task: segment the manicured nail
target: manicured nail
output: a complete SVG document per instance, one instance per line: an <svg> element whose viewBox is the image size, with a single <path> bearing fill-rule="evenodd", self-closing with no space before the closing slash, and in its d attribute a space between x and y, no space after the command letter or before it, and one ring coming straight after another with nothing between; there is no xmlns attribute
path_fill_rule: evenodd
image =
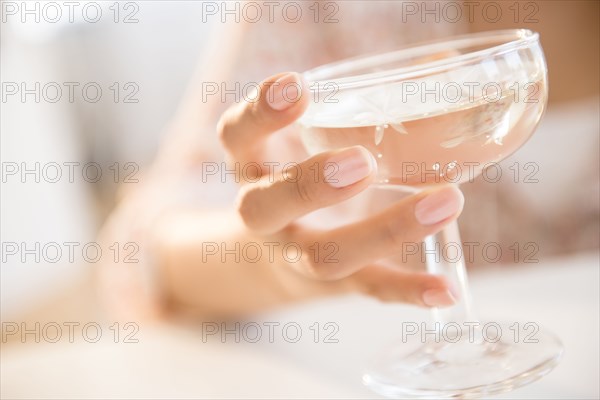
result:
<svg viewBox="0 0 600 400"><path fill-rule="evenodd" d="M448 290L435 289L431 289L424 292L422 296L423 301L427 306L434 307L446 307L455 304L455 299Z"/></svg>
<svg viewBox="0 0 600 400"><path fill-rule="evenodd" d="M267 101L271 108L278 111L282 111L292 106L300 99L301 89L301 77L296 73L288 73L277 80L271 85L267 93Z"/></svg>
<svg viewBox="0 0 600 400"><path fill-rule="evenodd" d="M356 146L345 150L336 154L326 161L323 171L324 176L327 183L336 188L342 188L353 184L367 177L377 168L375 159L368 150L361 146Z"/></svg>
<svg viewBox="0 0 600 400"><path fill-rule="evenodd" d="M422 225L434 225L456 214L462 209L464 202L464 197L461 191L455 187L451 186L434 192L418 202L415 207L415 216L418 222Z"/></svg>

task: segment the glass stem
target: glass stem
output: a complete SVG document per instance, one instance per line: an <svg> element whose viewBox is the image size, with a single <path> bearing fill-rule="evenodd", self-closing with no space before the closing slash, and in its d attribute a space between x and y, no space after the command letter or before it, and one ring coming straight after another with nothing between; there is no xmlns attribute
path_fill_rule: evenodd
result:
<svg viewBox="0 0 600 400"><path fill-rule="evenodd" d="M433 316L436 322L442 327L450 322L459 324L462 328L464 322L476 322L471 307L471 296L468 286L464 254L461 241L457 222L455 221L449 224L441 231L434 235L428 236L424 242L424 248L428 273L443 275L448 281L451 286L451 290L457 301L455 305L445 308L433 308Z"/></svg>

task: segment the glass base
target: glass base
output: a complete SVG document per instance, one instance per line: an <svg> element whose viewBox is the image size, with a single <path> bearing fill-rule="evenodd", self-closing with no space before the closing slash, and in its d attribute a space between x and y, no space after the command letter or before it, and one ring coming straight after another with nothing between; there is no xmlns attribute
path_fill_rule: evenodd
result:
<svg viewBox="0 0 600 400"><path fill-rule="evenodd" d="M467 329L459 331L456 324L440 331L437 336L429 329L423 337L421 330L413 334L414 326L402 341L382 352L363 376L363 383L376 393L391 398L405 397L420 398L476 398L510 391L535 381L548 373L558 364L563 352L563 346L555 336L538 328L535 324L528 325L529 330L518 329L515 324L478 324L485 329Z"/></svg>

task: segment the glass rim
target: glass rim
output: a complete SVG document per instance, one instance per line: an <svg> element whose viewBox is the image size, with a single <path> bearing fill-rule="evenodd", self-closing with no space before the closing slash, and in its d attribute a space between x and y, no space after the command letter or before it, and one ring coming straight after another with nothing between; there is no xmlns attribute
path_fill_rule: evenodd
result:
<svg viewBox="0 0 600 400"><path fill-rule="evenodd" d="M319 66L304 72L303 77L309 84L310 90L314 92L329 92L333 90L348 89L374 85L437 73L455 67L471 63L493 55L501 55L519 48L525 47L539 40L539 33L526 29L507 29L500 30L471 33L417 43L389 52L354 57ZM451 56L438 60L431 61L420 64L390 69L381 71L329 79L325 76L348 72L366 66L387 61L392 61L413 52L423 51L428 48L433 52L439 48L440 51L447 50L449 44L464 45L475 40L474 44L484 44L494 39L499 40L506 38L505 42L468 53Z"/></svg>

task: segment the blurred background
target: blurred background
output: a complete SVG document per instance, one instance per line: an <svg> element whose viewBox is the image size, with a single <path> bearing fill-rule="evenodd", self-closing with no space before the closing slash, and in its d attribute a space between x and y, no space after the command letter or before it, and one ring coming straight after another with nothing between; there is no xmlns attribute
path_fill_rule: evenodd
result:
<svg viewBox="0 0 600 400"><path fill-rule="evenodd" d="M338 345L282 344L257 348L213 346L198 340L201 328L166 325L139 330L140 343L127 345L22 341L19 335L6 335L14 325L71 321L96 321L112 334L96 295L93 264L77 256L73 262L14 256L12 244L34 247L36 243L92 242L123 191L140 180L153 160L165 135L184 118L197 118L205 128L189 133L212 159L221 159L214 128L221 112L234 102L233 96L187 113L181 101L199 96L200 82L224 82L230 88L237 82L257 82L280 71L301 71L342 58L390 50L412 43L470 32L523 27L539 32L549 66L550 105L534 137L514 155L502 162L503 172L533 173L531 181L504 179L494 184L479 179L462 187L468 202L460 220L463 240L497 242L504 251L501 261L491 266L479 253L470 263L475 294L490 313L508 315L524 301L525 310L557 332L567 344L566 367L514 396L598 398L598 250L600 245L599 108L600 5L599 1L479 1L470 14L462 1L409 2L405 1L276 2L281 10L291 3L306 16L293 24L276 11L272 22L265 15L255 23L206 12L221 7L235 8L235 2L171 1L78 2L70 21L68 6L63 3L2 1L1 50L2 101L0 114L2 175L1 212L2 260L1 274L2 366L2 398L18 398L307 397L367 398L373 395L360 386L359 369L377 341L390 329L394 312L426 319L426 313L395 305L383 305L358 297L324 300L255 317L273 321L306 321L338 321L342 339ZM23 165L44 165L72 163L75 177L71 183L65 176L56 183L20 171ZM233 202L231 187L206 195L207 204ZM32 89L56 82L62 89L62 99L53 102L55 86L22 97L23 88ZM101 166L102 179L80 179L85 165ZM508 249L516 242L522 250L518 258ZM524 264L524 252L531 254L535 262ZM449 6L463 11L458 19ZM68 98L68 87L73 87L73 99ZM96 102L97 86L103 91Z"/></svg>

